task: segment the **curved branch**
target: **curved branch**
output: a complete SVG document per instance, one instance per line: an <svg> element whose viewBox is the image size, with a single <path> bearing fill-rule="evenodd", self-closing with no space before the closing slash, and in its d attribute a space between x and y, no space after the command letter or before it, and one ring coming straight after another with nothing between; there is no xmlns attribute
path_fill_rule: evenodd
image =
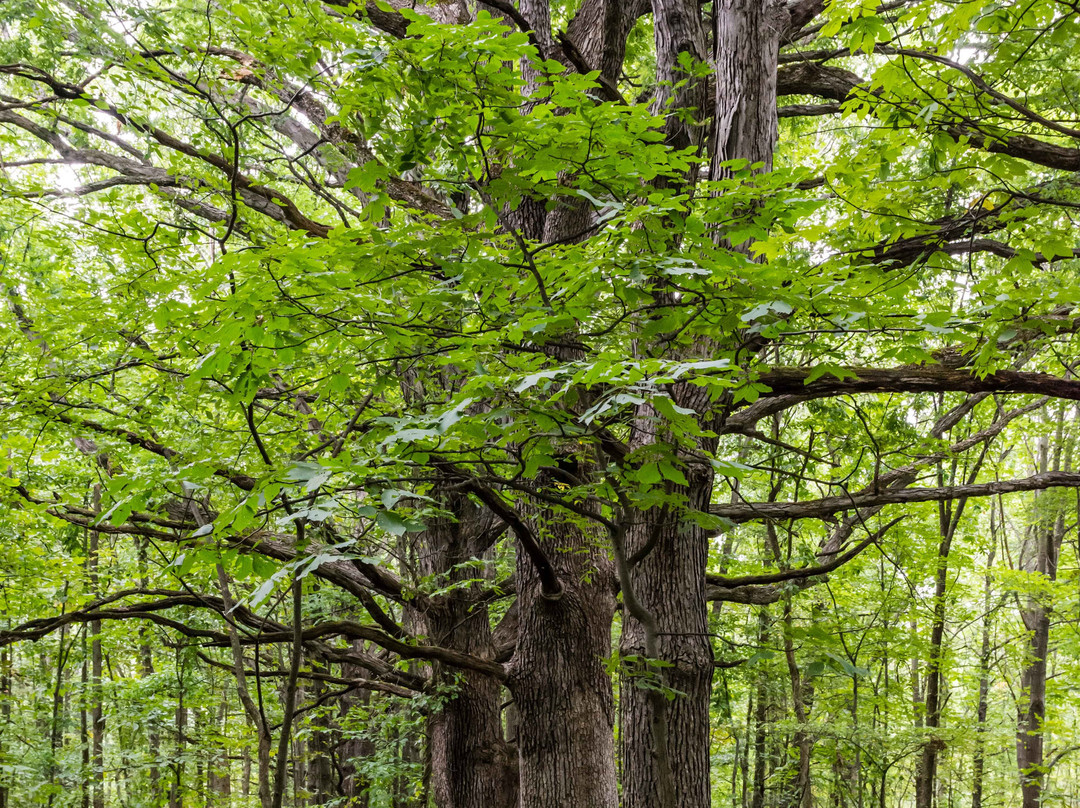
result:
<svg viewBox="0 0 1080 808"><path fill-rule="evenodd" d="M766 605L776 602L790 592L792 586L798 589L805 589L822 581L824 576L849 562L871 545L877 543L891 528L905 517L901 515L873 533L844 553L825 563L814 566L771 573L734 577L725 577L717 575L707 575L706 600L732 602L753 605Z"/></svg>
<svg viewBox="0 0 1080 808"><path fill-rule="evenodd" d="M474 493L481 502L506 523L511 529L535 568L541 581L541 590L544 597L549 600L557 600L562 596L563 588L553 567L532 531L515 509L506 503L498 493L474 480L466 482L467 489Z"/></svg>
<svg viewBox="0 0 1080 808"><path fill-rule="evenodd" d="M871 544L875 544L894 526L906 517L902 515L894 519L842 554L838 555L830 561L815 566L786 570L774 573L766 573L734 577L727 577L710 574L706 575L706 582L711 585L727 589L737 589L741 587L766 584L772 584L824 575L837 569L856 557Z"/></svg>

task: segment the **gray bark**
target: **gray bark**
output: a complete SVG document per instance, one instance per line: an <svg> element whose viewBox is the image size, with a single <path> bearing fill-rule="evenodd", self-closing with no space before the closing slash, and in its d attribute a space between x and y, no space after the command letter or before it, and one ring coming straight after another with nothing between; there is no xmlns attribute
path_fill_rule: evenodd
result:
<svg viewBox="0 0 1080 808"><path fill-rule="evenodd" d="M1034 596L1029 598L1021 613L1028 635L1027 659L1021 677L1022 696L1018 710L1017 735L1017 760L1021 781L1023 808L1037 808L1041 805L1046 776L1044 766L1045 741L1043 727L1046 711L1046 684L1052 605L1043 597ZM1042 520L1032 526L1025 568L1051 581L1056 580L1060 550L1065 532L1064 513L1041 514ZM1063 442L1064 411L1057 424L1056 445L1052 463L1055 471L1060 467ZM1048 438L1042 437L1039 444L1040 471L1045 473L1049 459ZM1065 453L1065 467L1070 465L1069 453Z"/></svg>
<svg viewBox="0 0 1080 808"><path fill-rule="evenodd" d="M91 736L91 777L93 784L92 808L105 808L105 789L103 745L105 722L103 711L102 677L103 663L101 636L101 620L94 620L90 622L91 642L91 703L90 714ZM96 595L100 596L99 565L99 532L90 530L88 542L87 568L91 591ZM100 511L100 485L95 485L93 489L92 501L94 512Z"/></svg>
<svg viewBox="0 0 1080 808"><path fill-rule="evenodd" d="M614 610L613 574L600 536L584 531L577 520L570 522L564 515L545 510L533 515L539 539L563 586L558 598L544 597L538 572L522 552L518 555L517 574L519 601L519 628L517 650L511 662L508 684L517 706L520 719L518 739L520 808L549 808L554 805L581 808L614 808L618 804L614 756L612 685L603 661L611 655L611 627Z"/></svg>
<svg viewBox="0 0 1080 808"><path fill-rule="evenodd" d="M517 803L516 761L503 737L500 707L502 684L494 677L470 670L459 675L455 694L429 719L428 730L432 793L438 808L513 808ZM436 575L447 585L460 584L428 606L422 617L423 632L435 644L491 660L495 654L488 609L480 586L463 587L461 582L477 578L477 570L466 563L484 555L493 519L459 493L446 496L443 506L456 516L429 523L420 540L423 550L418 559L423 575ZM432 675L436 681L452 681L456 673L437 664Z"/></svg>
<svg viewBox="0 0 1080 808"><path fill-rule="evenodd" d="M631 587L656 626L652 630L628 608L624 618L621 656L648 659L653 644L656 657L666 665L654 673L636 673L622 686L623 720L624 803L627 808L646 808L664 804L665 766L670 768L675 805L706 808L711 804L709 770L710 733L709 710L713 670L712 646L708 634L708 602L705 595L708 533L684 518L684 511L664 508L638 513L627 534L628 555L644 555L629 571ZM707 511L713 483L712 471L702 464L687 468L688 487L675 487L686 499L686 511ZM636 418L632 449L654 443L657 414L646 405ZM688 389L677 395L679 406L695 406ZM670 702L654 689L658 684L679 693ZM641 676L661 679L643 690ZM666 749L658 749L657 733L667 735ZM650 643L650 633L658 635L655 643Z"/></svg>

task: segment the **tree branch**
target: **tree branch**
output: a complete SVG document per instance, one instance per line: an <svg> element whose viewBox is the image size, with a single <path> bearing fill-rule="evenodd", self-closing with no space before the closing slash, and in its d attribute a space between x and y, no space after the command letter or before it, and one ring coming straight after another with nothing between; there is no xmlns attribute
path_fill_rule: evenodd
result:
<svg viewBox="0 0 1080 808"><path fill-rule="evenodd" d="M762 520L821 519L842 511L893 504L927 502L991 496L1010 493L1065 487L1071 488L1080 487L1080 473L1062 472L1047 472L1024 478L977 484L935 487L889 489L875 493L863 493L796 502L753 502L711 506L710 513L738 522Z"/></svg>
<svg viewBox="0 0 1080 808"><path fill-rule="evenodd" d="M970 370L939 365L922 365L893 368L874 368L852 367L842 369L842 379L828 374L808 383L810 368L774 368L759 375L754 382L770 389L761 393L761 398L792 397L804 401L844 395L866 393L904 393L949 392L1029 394L1069 400L1080 400L1080 380L1064 378L1045 373L1001 370L981 376Z"/></svg>

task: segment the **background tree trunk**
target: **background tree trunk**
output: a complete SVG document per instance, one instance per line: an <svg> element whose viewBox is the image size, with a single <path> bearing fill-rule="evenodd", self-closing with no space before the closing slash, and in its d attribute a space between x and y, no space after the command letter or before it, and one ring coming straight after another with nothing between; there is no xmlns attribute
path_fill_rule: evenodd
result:
<svg viewBox="0 0 1080 808"><path fill-rule="evenodd" d="M324 706L315 713L311 720L311 729L307 745L308 758L306 788L313 806L323 806L335 797L332 751L334 733L328 707ZM316 702L323 698L327 688L324 682L316 680L313 687L312 699ZM310 662L314 672L328 673L328 668L316 655L311 655Z"/></svg>
<svg viewBox="0 0 1080 808"><path fill-rule="evenodd" d="M341 732L334 746L334 759L338 784L337 788L338 794L344 798L346 808L367 808L370 803L370 781L358 771L357 763L374 754L374 744L369 738ZM354 709L361 711L366 710L371 701L371 691L361 690L352 695L342 699L339 706L339 723L345 722L348 715ZM341 671L342 677L370 678L370 671L360 665L344 664ZM364 651L364 643L355 639L352 644L353 650L360 652Z"/></svg>
<svg viewBox="0 0 1080 808"><path fill-rule="evenodd" d="M794 735L793 744L798 751L798 763L793 776L790 781L785 803L793 808L813 808L813 797L811 785L811 754L813 747L813 738L807 731L809 716L808 698L810 687L804 680L799 669L791 636L791 600L789 596L784 602L784 651L789 675L794 713L799 725Z"/></svg>
<svg viewBox="0 0 1080 808"><path fill-rule="evenodd" d="M49 746L50 752L48 777L51 788L56 786L60 770L59 756L63 741L63 724L64 720L63 705L64 676L68 652L65 644L67 631L66 627L61 627L58 638L57 656L55 670L55 678L52 696L52 711L49 734L50 738ZM55 794L49 793L49 806L53 804Z"/></svg>
<svg viewBox="0 0 1080 808"><path fill-rule="evenodd" d="M91 736L91 759L93 791L92 808L105 808L105 781L103 743L105 726L103 707L102 676L103 670L101 634L101 620L94 620L90 622L91 644L91 705L90 714ZM99 532L91 530L89 534L88 543L87 568L91 592L96 596L100 596L99 563ZM95 513L100 512L101 485L94 484L92 496L92 505Z"/></svg>
<svg viewBox="0 0 1080 808"><path fill-rule="evenodd" d="M84 697L80 702L80 745L81 749L80 788L80 808L90 808L90 736L89 713L87 706L87 701ZM87 631L85 627L81 633L82 657L80 676L81 693L89 693L89 659L87 637Z"/></svg>
<svg viewBox="0 0 1080 808"><path fill-rule="evenodd" d="M148 717L146 729L148 748L150 758L149 777L150 801L157 803L161 794L159 761L160 759L160 729L156 715ZM140 624L139 662L143 679L149 679L154 675L153 654L148 628L145 624ZM147 553L147 539L140 538L136 540L137 557L140 585L144 590L149 588L149 571Z"/></svg>
<svg viewBox="0 0 1080 808"><path fill-rule="evenodd" d="M757 676L753 730L754 772L751 802L751 808L763 808L765 804L766 770L767 765L766 754L768 708L769 698L767 671L762 667ZM769 615L766 607L761 607L758 616L757 648L764 648L768 637Z"/></svg>
<svg viewBox="0 0 1080 808"><path fill-rule="evenodd" d="M456 682L456 691L428 721L431 790L439 808L515 808L517 801L516 761L503 737L500 705L503 684L493 677L474 672L456 673L437 664L433 670L433 681ZM488 607L482 587L461 585L489 573L476 571L475 562L487 553L494 524L489 514L459 494L447 495L443 506L456 516L429 524L420 538L419 564L424 575L436 576L449 591L429 606L421 616L422 632L439 645L487 659L495 658Z"/></svg>
<svg viewBox="0 0 1080 808"><path fill-rule="evenodd" d="M925 711L924 726L932 733L923 744L916 774L915 791L916 808L932 808L937 774L938 755L943 747L941 740L933 734L940 726L941 708L940 696L941 672L946 605L945 601L948 578L948 557L956 522L952 520L949 509L947 505L942 508L941 525L941 537L937 557L937 568L935 574L934 609L931 631L929 656L925 676Z"/></svg>
<svg viewBox="0 0 1080 808"><path fill-rule="evenodd" d="M184 694L183 683L181 682L175 714L175 730L176 734L175 757L172 765L173 775L169 790L169 808L183 808L183 790L184 764L182 758L186 744L185 737L187 726L187 710L184 704Z"/></svg>
<svg viewBox="0 0 1080 808"><path fill-rule="evenodd" d="M1017 728L1017 760L1021 781L1023 808L1040 808L1045 783L1043 726L1046 710L1046 681L1052 607L1046 594L1029 597L1021 616L1029 634L1026 663L1021 675L1021 698ZM1041 520L1031 527L1033 549L1026 567L1051 582L1056 580L1061 545L1065 534L1064 512L1059 508L1056 513L1040 514ZM1058 419L1052 466L1055 471L1060 469L1065 418L1063 408ZM1042 471L1047 468L1049 457L1049 439L1043 436L1039 440L1039 464ZM1066 449L1065 468L1069 469L1071 453ZM1048 499L1047 495L1041 495L1035 501Z"/></svg>
<svg viewBox="0 0 1080 808"><path fill-rule="evenodd" d="M991 536L992 544L987 556L984 595L984 611L981 633L981 644L979 660L979 683L977 709L976 747L973 758L972 795L972 808L982 808L985 756L985 736L988 705L991 645L991 630L993 619L991 608L992 587L993 581L992 571L997 548L996 511L991 511Z"/></svg>
<svg viewBox="0 0 1080 808"><path fill-rule="evenodd" d="M11 722L12 708L11 702L12 660L14 649L10 647L4 647L0 652L0 765L7 766L7 752L4 735ZM3 773L0 777L0 808L8 808L9 788L8 777Z"/></svg>

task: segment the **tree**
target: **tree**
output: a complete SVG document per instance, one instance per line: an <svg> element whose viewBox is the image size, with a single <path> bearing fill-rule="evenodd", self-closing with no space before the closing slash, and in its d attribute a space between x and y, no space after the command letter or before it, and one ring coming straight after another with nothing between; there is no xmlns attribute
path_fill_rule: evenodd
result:
<svg viewBox="0 0 1080 808"><path fill-rule="evenodd" d="M1080 400L1074 369L1077 128L1073 99L1075 15L1050 0L1017 8L976 0L856 6L812 0L687 0L399 4L275 0L230 4L22 0L1 11L2 281L8 306L0 371L10 548L34 537L75 575L62 606L40 583L44 561L23 559L18 589L49 605L42 616L9 594L2 644L58 638L49 666L57 697L65 688L67 626L88 627L94 806L119 788L106 777L126 719L108 709L112 623L139 620L175 646L176 687L157 699L174 710L171 803L179 806L200 771L220 771L220 757L198 756L206 727L243 715L244 727L223 728L256 762L254 793L264 808L300 802L308 780L316 797L454 806L617 805L703 808L714 803L716 667L743 667L756 806L778 782L805 807L820 793L862 806L872 765L884 805L889 769L917 756L917 802L930 807L953 760L948 709L946 628L958 606L986 599L949 592L958 543L981 498L1078 487L1068 462L1028 469L1005 453L1050 400ZM1021 614L1031 636L1015 728L1024 805L1040 804L1049 759L1043 752L1051 596L1030 593ZM930 578L929 644L894 652L906 596L869 557ZM921 674L926 696L898 739L880 718L903 684L889 660L865 668L873 646ZM1067 522L1031 522L1024 563L1054 583ZM143 640L115 651L152 679L155 651ZM872 615L851 607L870 587L882 601ZM373 738L393 739L400 753L384 766ZM724 642L755 644L756 651L731 661ZM227 691L192 672L225 669ZM157 719L145 730L149 747L161 751ZM830 601L834 626L814 631ZM144 776L160 776L155 751Z"/></svg>

